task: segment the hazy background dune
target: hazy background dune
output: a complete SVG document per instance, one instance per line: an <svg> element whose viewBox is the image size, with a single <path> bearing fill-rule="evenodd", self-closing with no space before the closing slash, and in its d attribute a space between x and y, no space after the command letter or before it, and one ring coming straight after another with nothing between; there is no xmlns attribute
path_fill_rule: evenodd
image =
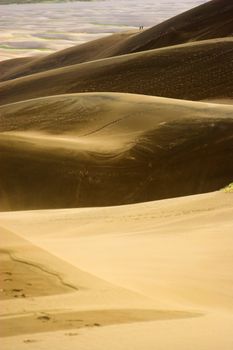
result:
<svg viewBox="0 0 233 350"><path fill-rule="evenodd" d="M118 32L137 28L141 25L148 27L160 22L197 5L205 2L205 0L184 0L174 4L170 1L166 0L155 1L151 0L144 0L143 3L138 0L108 0L100 1L75 1L60 3L14 4L8 5L0 5L1 16L0 27L0 60L12 58L42 54L46 54L75 45L79 44Z"/></svg>
<svg viewBox="0 0 233 350"><path fill-rule="evenodd" d="M212 40L169 47L95 61L66 67L32 75L0 83L0 105L33 98L67 93L100 91L107 92L124 92L192 100L197 100L215 98L232 98L233 63L232 59L233 41L231 38Z"/></svg>
<svg viewBox="0 0 233 350"><path fill-rule="evenodd" d="M233 3L226 0L214 0L195 8L144 31L132 30L109 36L85 44L72 47L63 51L59 51L53 54L42 57L36 58L23 66L17 67L13 67L12 71L8 69L1 78L6 80L47 70L62 67L87 61L126 54L185 43L223 37L227 37L232 35L233 21Z"/></svg>

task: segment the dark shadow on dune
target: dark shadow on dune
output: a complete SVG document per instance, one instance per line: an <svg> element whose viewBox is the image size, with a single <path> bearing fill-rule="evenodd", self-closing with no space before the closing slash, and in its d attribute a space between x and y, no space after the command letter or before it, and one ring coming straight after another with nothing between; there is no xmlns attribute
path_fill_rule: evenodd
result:
<svg viewBox="0 0 233 350"><path fill-rule="evenodd" d="M188 100L200 100L214 98L233 98L232 84L233 76L233 39L226 38L215 41L206 41L195 43L189 43L185 45L168 47L160 50L153 50L122 56L70 66L0 83L0 104L2 105L34 98L80 92L121 92L166 97Z"/></svg>
<svg viewBox="0 0 233 350"><path fill-rule="evenodd" d="M0 163L1 165L0 180L1 187L0 210L19 210L47 208L62 208L119 205L195 194L217 190L232 182L233 176L233 123L231 119L217 119L187 120L183 119L182 121L170 122L160 126L139 138L134 146L120 153L105 154L85 151L42 147L17 141L1 139Z"/></svg>

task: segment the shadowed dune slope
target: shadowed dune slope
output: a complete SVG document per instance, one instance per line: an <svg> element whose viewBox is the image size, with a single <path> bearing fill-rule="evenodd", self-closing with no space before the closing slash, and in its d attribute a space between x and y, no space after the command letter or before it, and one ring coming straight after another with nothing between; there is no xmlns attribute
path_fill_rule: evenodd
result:
<svg viewBox="0 0 233 350"><path fill-rule="evenodd" d="M1 105L23 100L52 95L79 92L124 92L192 100L197 100L211 98L231 98L233 94L232 88L233 72L233 39L219 39L176 46L116 57L75 65L12 80L0 84L0 101Z"/></svg>
<svg viewBox="0 0 233 350"><path fill-rule="evenodd" d="M122 54L148 50L168 46L180 44L192 41L195 41L232 36L233 32L233 5L232 1L226 0L212 0L161 23L123 42L119 47L115 54Z"/></svg>
<svg viewBox="0 0 233 350"><path fill-rule="evenodd" d="M93 60L142 51L189 42L224 37L231 36L233 32L233 5L232 1L226 0L214 0L190 10L142 32L132 33L132 32L116 34L77 46L66 49L38 59L34 59L19 69L17 67L10 71L6 71L4 75L0 77L3 80L13 79L19 77L52 69L80 63Z"/></svg>
<svg viewBox="0 0 233 350"><path fill-rule="evenodd" d="M123 94L95 93L48 97L0 107L1 122L0 142L1 147L0 158L0 210L9 210L117 205L192 194L210 191L220 188L231 182L233 175L233 107L229 106Z"/></svg>
<svg viewBox="0 0 233 350"><path fill-rule="evenodd" d="M94 60L108 57L113 56L115 49L120 42L133 35L135 33L131 31L131 32L116 33L107 37L102 38L76 46L59 51L43 57L28 57L27 60L24 57L24 65L21 64L22 60L21 58L15 59L16 63L20 62L20 68L16 65L6 70L4 66L5 66L5 62L13 60L9 60L0 62L0 81L5 81L9 79L13 79L19 77L39 72L71 65Z"/></svg>
<svg viewBox="0 0 233 350"><path fill-rule="evenodd" d="M20 58L15 58L2 61L0 61L0 81L2 80L6 80L3 78L7 75L11 74L12 71L21 71L22 67L23 67L30 62L30 63L36 58L32 57L18 57Z"/></svg>

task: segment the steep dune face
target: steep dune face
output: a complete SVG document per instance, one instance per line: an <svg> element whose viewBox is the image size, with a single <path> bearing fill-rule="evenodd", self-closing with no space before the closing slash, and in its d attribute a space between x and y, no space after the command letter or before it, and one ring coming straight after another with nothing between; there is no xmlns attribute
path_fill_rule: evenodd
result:
<svg viewBox="0 0 233 350"><path fill-rule="evenodd" d="M153 49L168 46L180 44L192 41L206 40L209 39L226 37L232 35L233 25L233 3L228 0L213 0L174 17L137 35L122 42L115 54L123 54Z"/></svg>
<svg viewBox="0 0 233 350"><path fill-rule="evenodd" d="M194 100L213 98L231 98L233 94L232 88L233 72L233 39L229 38L192 43L127 55L96 61L75 65L9 81L0 84L0 105L33 98L66 93L102 91L117 92L126 92L158 96Z"/></svg>
<svg viewBox="0 0 233 350"><path fill-rule="evenodd" d="M231 36L233 29L233 3L228 0L215 0L209 2L168 20L145 31L134 33L130 32L117 34L57 52L53 54L33 60L18 69L17 67L0 75L1 80L8 80L48 70L99 59L142 51L148 50L190 42Z"/></svg>
<svg viewBox="0 0 233 350"><path fill-rule="evenodd" d="M233 128L233 107L148 97L117 94L78 94L33 100L1 107L1 130L0 139L1 147L0 162L1 166L0 181L1 200L0 205L1 210L6 210L117 205L205 192L220 188L232 181L233 167L233 152L232 148Z"/></svg>

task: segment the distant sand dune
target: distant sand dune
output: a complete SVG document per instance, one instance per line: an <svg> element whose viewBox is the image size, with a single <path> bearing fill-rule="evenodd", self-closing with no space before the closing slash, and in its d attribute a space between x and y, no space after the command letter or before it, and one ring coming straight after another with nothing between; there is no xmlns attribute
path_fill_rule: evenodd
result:
<svg viewBox="0 0 233 350"><path fill-rule="evenodd" d="M112 52L115 47L119 45L120 42L135 34L132 30L131 32L126 32L118 33L102 38L73 47L63 50L58 51L50 55L46 55L45 57L31 57L25 58L23 63L21 58L14 59L15 65L13 65L6 70L4 69L6 63L14 60L9 60L0 62L0 81L3 81L35 73L52 69L94 60L113 56ZM18 68L18 62L21 65Z"/></svg>
<svg viewBox="0 0 233 350"><path fill-rule="evenodd" d="M16 67L9 69L2 75L0 75L0 79L7 80L48 70L98 59L154 49L162 47L197 41L230 36L232 35L233 21L233 3L228 0L215 0L206 3L142 32L132 32L116 34L80 45L69 48L38 59L34 59L20 68Z"/></svg>
<svg viewBox="0 0 233 350"><path fill-rule="evenodd" d="M30 62L36 58L30 57L22 57L18 58L10 59L3 61L1 61L0 64L0 80L13 69L14 70L21 70L24 65L29 63Z"/></svg>
<svg viewBox="0 0 233 350"><path fill-rule="evenodd" d="M4 82L0 84L0 105L45 96L79 92L119 92L134 93L192 100L200 100L214 98L232 98L233 62L232 58L233 50L233 39L229 38L192 43L116 57L70 66Z"/></svg>
<svg viewBox="0 0 233 350"><path fill-rule="evenodd" d="M94 94L75 94L36 99L0 107L1 131L0 135L1 151L0 159L1 167L0 179L1 183L1 196L0 206L1 210L8 210L115 205L207 192L218 189L232 182L233 166L232 140L233 136L233 107L229 106L125 94L92 93Z"/></svg>

